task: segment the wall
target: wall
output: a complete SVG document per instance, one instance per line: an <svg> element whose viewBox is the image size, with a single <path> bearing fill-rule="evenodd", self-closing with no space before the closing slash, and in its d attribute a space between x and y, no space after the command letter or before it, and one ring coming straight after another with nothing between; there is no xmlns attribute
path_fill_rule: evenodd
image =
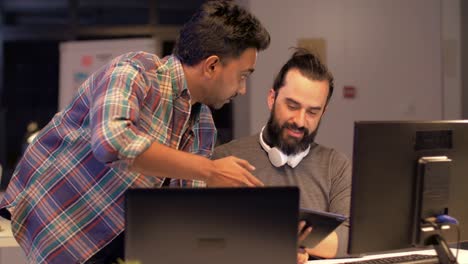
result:
<svg viewBox="0 0 468 264"><path fill-rule="evenodd" d="M443 76L443 54L442 49L446 43L450 43L448 50L456 46L460 39L455 30L442 34L442 8L449 14L456 13L457 0L450 0L442 6L441 0L298 0L282 1L250 0L246 5L261 20L271 33L272 43L268 50L259 54L256 71L251 78L246 102L240 101L233 107L250 110L249 120L245 120L245 115L235 115L235 138L257 132L265 123L269 115L266 103L266 95L278 70L291 54L289 47L296 46L297 38L324 38L327 44L327 63L335 77L335 93L321 125L317 141L326 145L335 147L351 157L352 149L353 123L357 120L415 120L451 118L460 118L460 88L456 87L448 92L442 88L444 84L455 86L458 73L456 60L450 79ZM345 85L355 86L357 93L354 99L343 98L343 89ZM450 28L451 24L459 23L459 18L444 19L443 29ZM457 56L457 51L451 55Z"/></svg>
<svg viewBox="0 0 468 264"><path fill-rule="evenodd" d="M443 93L444 99L443 104L443 119L458 119L462 118L462 95L461 56L461 21L460 0L443 0L441 3L442 27L442 63Z"/></svg>
<svg viewBox="0 0 468 264"><path fill-rule="evenodd" d="M462 95L461 97L464 102L468 102L468 49L461 48L461 73L462 91ZM461 47L468 47L468 1L460 1L461 17L460 19L461 23ZM462 114L463 118L468 118L468 103L466 104L462 104Z"/></svg>

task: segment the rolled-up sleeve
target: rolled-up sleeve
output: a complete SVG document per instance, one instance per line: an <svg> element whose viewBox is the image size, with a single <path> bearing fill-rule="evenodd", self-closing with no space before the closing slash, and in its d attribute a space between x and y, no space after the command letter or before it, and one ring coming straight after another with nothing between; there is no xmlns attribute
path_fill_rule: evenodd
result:
<svg viewBox="0 0 468 264"><path fill-rule="evenodd" d="M149 134L142 130L139 117L141 105L147 93L149 88L147 84L144 71L138 66L129 61L124 61L118 63L104 72L102 78L97 79L93 86L90 117L92 149L95 157L100 161L112 167L127 167L131 165L134 159L148 148L151 144L153 140ZM151 87L155 89L157 93L157 87Z"/></svg>

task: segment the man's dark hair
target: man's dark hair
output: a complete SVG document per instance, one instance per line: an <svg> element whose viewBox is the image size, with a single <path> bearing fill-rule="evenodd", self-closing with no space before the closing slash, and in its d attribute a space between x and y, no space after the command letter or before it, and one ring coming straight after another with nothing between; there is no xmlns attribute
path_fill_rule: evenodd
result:
<svg viewBox="0 0 468 264"><path fill-rule="evenodd" d="M212 55L216 55L223 59L237 58L248 48L255 48L260 51L266 49L270 43L270 36L267 30L263 27L258 19L241 7L231 1L221 1L218 0L205 2L191 18L182 28L175 45L173 53L180 59L183 64L192 66L197 64L204 59Z"/></svg>
<svg viewBox="0 0 468 264"><path fill-rule="evenodd" d="M319 58L312 53L305 49L300 48L296 48L294 53L290 59L283 66L280 71L277 75L274 81L273 86L273 90L276 92L275 97L278 96L278 91L284 84L286 74L292 69L298 69L302 75L306 77L311 80L320 81L327 80L329 84L329 92L327 98L327 105L332 95L334 87L334 79L332 75L328 70L326 66L321 62Z"/></svg>

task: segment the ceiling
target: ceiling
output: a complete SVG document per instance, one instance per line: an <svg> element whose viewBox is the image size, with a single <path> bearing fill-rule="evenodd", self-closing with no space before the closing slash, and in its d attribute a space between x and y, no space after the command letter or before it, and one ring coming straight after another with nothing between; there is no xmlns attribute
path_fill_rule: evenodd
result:
<svg viewBox="0 0 468 264"><path fill-rule="evenodd" d="M70 23L74 18L78 25L119 25L146 24L152 21L156 24L165 25L181 25L187 20L197 7L202 4L205 0L1 0L0 7L2 20L4 26L19 26L32 25L36 26L45 25L64 25Z"/></svg>

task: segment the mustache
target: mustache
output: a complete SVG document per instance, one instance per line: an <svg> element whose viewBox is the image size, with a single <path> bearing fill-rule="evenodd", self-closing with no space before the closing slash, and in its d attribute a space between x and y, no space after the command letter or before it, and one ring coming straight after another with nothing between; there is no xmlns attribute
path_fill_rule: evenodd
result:
<svg viewBox="0 0 468 264"><path fill-rule="evenodd" d="M308 129L304 127L300 127L295 123L285 123L282 125L282 129L290 129L298 131L304 134L305 135L309 135L309 131Z"/></svg>

